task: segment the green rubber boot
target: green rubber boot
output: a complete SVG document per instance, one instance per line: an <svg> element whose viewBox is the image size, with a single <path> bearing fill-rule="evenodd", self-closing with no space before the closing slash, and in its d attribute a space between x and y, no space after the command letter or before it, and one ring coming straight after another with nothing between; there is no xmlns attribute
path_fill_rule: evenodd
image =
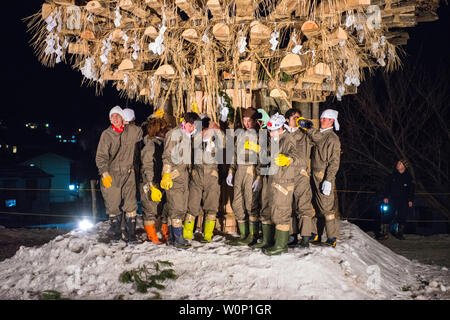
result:
<svg viewBox="0 0 450 320"><path fill-rule="evenodd" d="M238 223L238 226L240 234L240 238L229 241L227 244L232 245L238 245L237 242L241 240L243 240L248 236L249 230L248 232L249 226L248 222L244 222L242 223Z"/></svg>
<svg viewBox="0 0 450 320"><path fill-rule="evenodd" d="M287 245L289 236L289 231L283 231L276 229L275 232L275 242L274 246L264 249L263 248L263 253L270 256L273 255L278 255L282 253L287 253L288 249Z"/></svg>
<svg viewBox="0 0 450 320"><path fill-rule="evenodd" d="M259 224L258 222L252 222L250 223L246 222L244 223L239 223L240 237L239 239L234 240L229 243L231 245L251 245L256 243Z"/></svg>
<svg viewBox="0 0 450 320"><path fill-rule="evenodd" d="M275 225L273 224L264 224L263 222L262 227L262 236L263 234L262 242L260 243L255 244L250 247L258 249L261 248L267 248L274 245L274 241Z"/></svg>

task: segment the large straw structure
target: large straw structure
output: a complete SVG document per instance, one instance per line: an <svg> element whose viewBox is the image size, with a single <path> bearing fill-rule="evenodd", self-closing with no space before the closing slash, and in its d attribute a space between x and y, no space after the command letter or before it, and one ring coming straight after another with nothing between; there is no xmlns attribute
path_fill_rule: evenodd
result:
<svg viewBox="0 0 450 320"><path fill-rule="evenodd" d="M399 28L412 27L419 22L435 20L438 0L370 0L253 0L103 0L97 1L47 0L40 11L27 19L29 30L32 35L31 43L40 62L50 67L62 61L70 64L83 74L85 84L94 85L99 94L107 81L112 81L123 97L152 104L161 109L169 100L174 107L172 113L177 117L189 110L192 102L197 101L201 111L216 119L223 99L219 99L219 93L230 92L235 97L263 89L289 104L293 101L313 102L324 101L329 96L336 96L339 100L343 95L355 93L364 76L364 70L371 72L376 68L384 68L389 72L400 65L401 46L407 42L408 34ZM245 99L233 102L236 106L247 107Z"/></svg>

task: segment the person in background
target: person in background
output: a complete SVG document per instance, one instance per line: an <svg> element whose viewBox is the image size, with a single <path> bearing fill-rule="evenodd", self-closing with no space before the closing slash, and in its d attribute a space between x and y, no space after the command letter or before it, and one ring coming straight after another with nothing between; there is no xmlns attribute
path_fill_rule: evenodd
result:
<svg viewBox="0 0 450 320"><path fill-rule="evenodd" d="M412 210L413 206L415 190L415 185L408 169L409 163L406 159L402 159L396 162L396 167L393 173L389 175L386 181L384 203L389 205L391 212L397 212L397 220L399 224L398 228L398 232L394 234L399 240L404 240L404 232L408 214ZM382 229L383 238L387 239L389 231L389 224L383 224Z"/></svg>
<svg viewBox="0 0 450 320"><path fill-rule="evenodd" d="M121 225L122 217L122 210L125 212L127 237L127 240L131 245L138 242L135 231L136 227L136 212L137 208L136 193L136 179L134 171L134 156L137 145L142 139L142 130L136 126L125 126L123 120L125 116L122 109L118 106L116 106L110 110L109 117L111 126L104 130L101 135L96 154L96 165L102 178L101 191L105 202L106 212L109 216L110 222L109 236L111 241L119 241L122 237Z"/></svg>

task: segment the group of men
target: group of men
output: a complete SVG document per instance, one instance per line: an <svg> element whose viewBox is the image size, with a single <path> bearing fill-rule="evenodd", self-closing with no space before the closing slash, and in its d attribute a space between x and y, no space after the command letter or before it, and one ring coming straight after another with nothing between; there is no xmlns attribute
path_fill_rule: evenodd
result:
<svg viewBox="0 0 450 320"><path fill-rule="evenodd" d="M339 232L339 225L335 215L335 205L333 189L340 161L340 140L332 129L339 130L338 111L326 109L320 116L320 129L313 128L312 122L302 117L300 111L291 108L283 115L277 113L269 117L263 110L250 107L242 111L242 129L226 130L227 112L221 112L220 126L203 114L187 111L179 124L172 128L164 122L162 111L149 116L143 129L133 124L128 110L115 106L109 113L111 126L102 133L97 151L96 162L102 179L101 188L111 226L109 232L113 240L121 240L121 218L124 211L127 240L131 243L137 242L135 231L136 225L136 181L142 205L145 229L149 240L158 244L166 242L179 248L189 248L193 238L196 218L204 214L204 226L202 242L211 241L219 208L221 190L225 189L220 178L223 168L229 168L225 179L228 186L233 188L231 203L238 225L240 236L227 244L234 245L243 245L262 249L265 254L274 255L287 252L289 246L309 247L310 242L320 242L321 222L325 229L327 236L326 244L335 247ZM159 240L156 234L155 223L156 216L161 216L163 240Z"/></svg>

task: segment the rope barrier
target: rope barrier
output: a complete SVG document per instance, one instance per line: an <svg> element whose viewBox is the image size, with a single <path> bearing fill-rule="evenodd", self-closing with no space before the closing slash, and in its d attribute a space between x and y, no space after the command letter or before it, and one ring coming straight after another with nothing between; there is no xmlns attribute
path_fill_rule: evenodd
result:
<svg viewBox="0 0 450 320"><path fill-rule="evenodd" d="M92 216L84 215L81 216L77 215L70 215L58 214L38 213L28 213L14 212L0 211L0 214L20 215L35 216L39 216L58 217L64 217L83 218L93 218ZM97 220L104 220L99 217L94 218Z"/></svg>
<svg viewBox="0 0 450 320"><path fill-rule="evenodd" d="M84 216L70 215L58 214L36 213L28 213L14 212L0 211L0 214L20 215L37 216L59 217L63 217L84 218L93 218L92 216L82 215ZM450 220L407 220L407 222L423 223L427 222L438 223L450 223ZM343 216L342 220L359 221L380 221L376 219L354 218L344 218ZM102 218L98 217L94 218L97 220L103 220Z"/></svg>
<svg viewBox="0 0 450 320"><path fill-rule="evenodd" d="M63 189L41 188L0 188L0 190L19 191L64 191L68 192L79 191L102 191L99 189L85 188L81 188L74 190ZM373 191L351 190L336 190L336 192L345 193L362 193L371 194L375 194L378 192ZM450 193L436 193L420 192L416 192L415 195L450 195Z"/></svg>
<svg viewBox="0 0 450 320"><path fill-rule="evenodd" d="M427 222L433 222L450 223L450 220L408 220L405 222L414 222L418 223ZM357 218L342 218L342 220L346 220L363 221L380 221L376 219L371 219Z"/></svg>

